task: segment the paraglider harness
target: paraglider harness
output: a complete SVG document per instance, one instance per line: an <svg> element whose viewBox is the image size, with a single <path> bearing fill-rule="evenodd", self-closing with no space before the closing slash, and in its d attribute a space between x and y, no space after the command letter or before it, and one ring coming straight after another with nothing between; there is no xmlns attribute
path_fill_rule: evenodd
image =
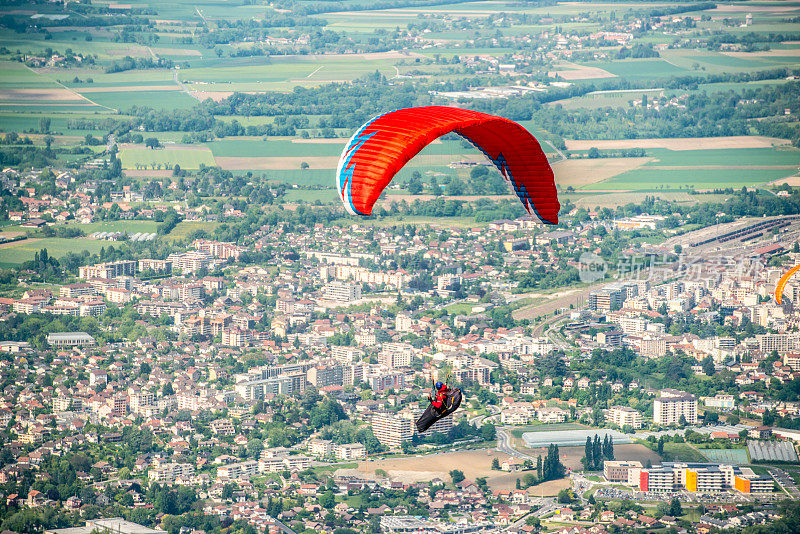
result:
<svg viewBox="0 0 800 534"><path fill-rule="evenodd" d="M429 397L430 404L420 417L416 422L417 431L421 433L424 432L437 421L450 415L458 409L462 400L462 394L459 388L450 388L446 385L450 377L438 388L434 382L432 387L436 393L435 399L429 392Z"/></svg>

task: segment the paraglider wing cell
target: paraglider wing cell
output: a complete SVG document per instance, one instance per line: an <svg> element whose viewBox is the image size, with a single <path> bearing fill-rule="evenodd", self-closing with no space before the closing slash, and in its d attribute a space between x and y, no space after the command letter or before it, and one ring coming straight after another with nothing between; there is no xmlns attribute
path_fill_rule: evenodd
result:
<svg viewBox="0 0 800 534"><path fill-rule="evenodd" d="M782 300L783 291L789 280L800 268L800 263L786 272L779 280L776 286L774 295L777 304L780 305Z"/></svg>
<svg viewBox="0 0 800 534"><path fill-rule="evenodd" d="M419 433L425 432L436 422L448 416L457 410L462 401L462 393L460 389L454 389L448 396L444 404L444 410L440 411L431 403L416 422L416 426Z"/></svg>
<svg viewBox="0 0 800 534"><path fill-rule="evenodd" d="M559 205L552 170L538 142L524 127L508 119L474 111L442 106L428 106L403 109L377 116L366 123L351 137L343 151L338 164L336 178L337 190L347 210L353 214L370 215L376 201L400 169L426 146L443 135L454 132L466 139L482 151L510 183L526 210L544 223L557 224Z"/></svg>

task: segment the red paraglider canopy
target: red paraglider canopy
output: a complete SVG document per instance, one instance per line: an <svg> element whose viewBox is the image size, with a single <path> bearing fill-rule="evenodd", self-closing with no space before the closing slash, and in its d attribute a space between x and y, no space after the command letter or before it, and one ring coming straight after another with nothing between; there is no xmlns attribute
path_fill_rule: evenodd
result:
<svg viewBox="0 0 800 534"><path fill-rule="evenodd" d="M559 204L552 170L537 140L522 126L511 120L475 111L443 106L429 106L403 109L377 116L366 123L351 137L340 158L337 171L337 190L347 210L353 214L370 215L376 201L398 171L427 145L447 133L454 132L471 142L489 158L511 184L526 210L548 224L558 224Z"/></svg>

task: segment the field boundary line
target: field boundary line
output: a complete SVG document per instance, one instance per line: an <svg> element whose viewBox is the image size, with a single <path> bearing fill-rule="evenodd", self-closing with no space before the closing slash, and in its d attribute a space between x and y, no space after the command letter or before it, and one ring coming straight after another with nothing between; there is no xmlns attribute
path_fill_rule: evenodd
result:
<svg viewBox="0 0 800 534"><path fill-rule="evenodd" d="M60 86L62 88L71 93L75 95L79 98L99 107L101 107L114 112L115 113L119 113L119 110L103 105L97 103L87 97L76 91L66 86L58 80L53 79L38 72L25 64L25 67L36 75L44 77Z"/></svg>

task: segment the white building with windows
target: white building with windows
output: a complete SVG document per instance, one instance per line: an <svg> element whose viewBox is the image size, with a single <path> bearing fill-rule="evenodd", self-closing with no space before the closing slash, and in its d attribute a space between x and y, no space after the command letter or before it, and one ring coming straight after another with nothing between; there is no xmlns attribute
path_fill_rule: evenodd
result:
<svg viewBox="0 0 800 534"><path fill-rule="evenodd" d="M653 409L653 417L654 423L661 425L680 424L682 416L687 424L697 424L697 400L695 396L682 391L671 389L664 389L659 392L659 396L654 400Z"/></svg>

